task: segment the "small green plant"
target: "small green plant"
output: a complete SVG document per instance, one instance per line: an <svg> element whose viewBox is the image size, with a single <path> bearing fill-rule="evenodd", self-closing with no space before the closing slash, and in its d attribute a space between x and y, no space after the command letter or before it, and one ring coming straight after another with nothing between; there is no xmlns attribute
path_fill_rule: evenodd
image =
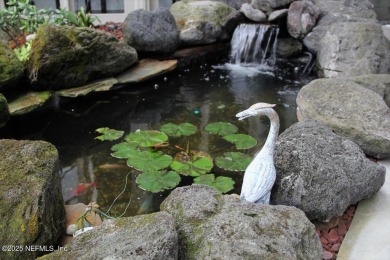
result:
<svg viewBox="0 0 390 260"><path fill-rule="evenodd" d="M24 44L26 45L23 45L14 49L14 51L18 59L23 63L27 62L28 61L30 56L31 46L32 45L31 41L29 41Z"/></svg>
<svg viewBox="0 0 390 260"><path fill-rule="evenodd" d="M190 143L188 140L186 149L180 147L169 142L169 137L173 138L177 141L181 137L188 137L198 132L197 127L189 123L175 124L169 123L161 126L160 131L152 130L138 130L125 136L123 142L113 145L111 154L113 157L126 160L128 166L141 172L137 177L136 182L140 188L154 193L173 188L180 184L181 176L188 176L194 178L194 183L208 185L221 192L225 193L233 189L234 183L232 177L222 176L216 177L211 173L215 166L227 171L244 171L251 161L251 157L245 154L238 152L227 152L220 156L213 159L211 155L202 151L197 151L190 149ZM210 123L205 127L205 131L211 134L218 135L227 141L235 145L237 149L247 149L256 145L257 140L245 134L236 134L238 128L233 124L222 122ZM99 140L110 140L119 139L123 133L114 129L104 128L100 128L96 131L102 134L95 138Z"/></svg>

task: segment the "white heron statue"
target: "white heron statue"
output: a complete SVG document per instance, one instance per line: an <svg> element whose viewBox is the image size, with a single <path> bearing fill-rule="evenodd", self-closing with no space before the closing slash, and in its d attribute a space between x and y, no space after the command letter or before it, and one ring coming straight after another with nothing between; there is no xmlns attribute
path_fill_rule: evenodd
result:
<svg viewBox="0 0 390 260"><path fill-rule="evenodd" d="M254 116L267 116L271 122L270 130L263 148L257 152L252 161L246 169L244 176L240 198L247 201L264 204L269 204L271 192L271 190L276 178L276 171L274 165L274 151L279 129L279 118L273 107L276 105L265 103L258 103L253 105L249 108L235 115L241 120Z"/></svg>

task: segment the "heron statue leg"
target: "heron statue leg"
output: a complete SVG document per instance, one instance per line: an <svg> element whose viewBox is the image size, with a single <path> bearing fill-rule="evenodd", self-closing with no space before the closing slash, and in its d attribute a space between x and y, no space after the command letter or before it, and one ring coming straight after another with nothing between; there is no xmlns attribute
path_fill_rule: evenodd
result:
<svg viewBox="0 0 390 260"><path fill-rule="evenodd" d="M257 201L254 203L259 204L265 204L269 205L270 199L270 197L271 193L269 192L266 194L261 198Z"/></svg>

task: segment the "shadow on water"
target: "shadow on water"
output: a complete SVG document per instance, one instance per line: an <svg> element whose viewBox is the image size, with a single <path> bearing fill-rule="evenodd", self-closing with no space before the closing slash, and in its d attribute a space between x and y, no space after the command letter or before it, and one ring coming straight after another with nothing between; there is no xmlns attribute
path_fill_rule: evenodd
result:
<svg viewBox="0 0 390 260"><path fill-rule="evenodd" d="M126 215L133 215L157 211L160 204L169 192L154 194L141 190L135 183L138 172L127 167L125 161L110 157L110 148L115 142L101 142L96 139L95 128L108 127L128 132L140 129L159 129L162 124L190 122L200 128L200 133L190 138L192 148L208 152L215 156L222 154L227 146L227 142L215 142L215 138L202 130L208 123L220 121L230 122L238 126L241 133L247 133L258 139L258 145L246 153L253 155L256 150L262 147L269 130L269 123L266 118L252 118L240 122L235 118L235 114L258 102L265 102L277 104L276 108L281 120L281 132L296 121L296 95L300 88L311 79L303 78L293 73L293 67L288 64L283 68L245 67L228 64L224 58L217 59L181 68L158 79L154 79L136 86L132 85L107 93L100 93L74 99L63 98L49 106L24 116L14 116L5 128L0 129L0 138L43 140L50 142L58 148L60 159L63 195L67 204L96 202L104 209L108 209L114 199L125 187L126 174L130 172L127 186L123 194L119 197L110 213L114 215L122 214L130 198L131 202ZM243 173L235 173L233 178L236 182L234 192L239 194ZM190 184L190 180L184 178L181 185ZM187 140L179 140L178 144L184 146ZM217 170L218 174L226 175L232 173L224 173Z"/></svg>

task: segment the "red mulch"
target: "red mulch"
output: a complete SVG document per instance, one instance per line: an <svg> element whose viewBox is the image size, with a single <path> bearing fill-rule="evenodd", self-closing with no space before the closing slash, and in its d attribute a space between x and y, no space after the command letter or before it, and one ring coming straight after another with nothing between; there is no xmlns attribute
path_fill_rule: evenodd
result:
<svg viewBox="0 0 390 260"><path fill-rule="evenodd" d="M123 35L122 31L123 27L123 23L108 22L103 25L96 26L95 29L102 30L112 34L118 39L123 39Z"/></svg>

